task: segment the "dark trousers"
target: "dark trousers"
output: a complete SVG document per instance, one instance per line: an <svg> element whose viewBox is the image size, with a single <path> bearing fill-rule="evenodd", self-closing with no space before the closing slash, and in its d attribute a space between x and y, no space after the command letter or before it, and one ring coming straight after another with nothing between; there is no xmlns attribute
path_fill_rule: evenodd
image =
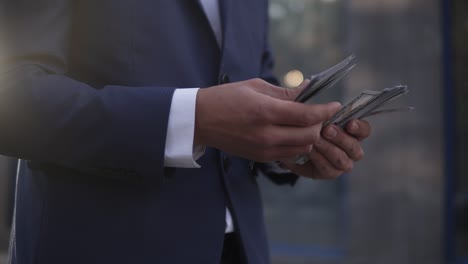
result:
<svg viewBox="0 0 468 264"><path fill-rule="evenodd" d="M246 260L245 259L240 241L238 237L235 233L230 233L225 235L222 257L221 262L220 264L247 264Z"/></svg>

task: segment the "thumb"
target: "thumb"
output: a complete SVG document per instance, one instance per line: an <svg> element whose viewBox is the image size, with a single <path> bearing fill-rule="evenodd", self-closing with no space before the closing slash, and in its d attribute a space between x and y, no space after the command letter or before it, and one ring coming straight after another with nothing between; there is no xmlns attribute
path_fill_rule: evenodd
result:
<svg viewBox="0 0 468 264"><path fill-rule="evenodd" d="M277 99L283 100L292 101L307 87L311 80L305 79L299 86L295 88L285 88L272 85L267 85L262 91L258 91L260 92L267 95Z"/></svg>
<svg viewBox="0 0 468 264"><path fill-rule="evenodd" d="M338 102L329 102L331 103L321 104L306 105L309 109L310 113L314 113L314 115L310 115L311 119L309 120L310 124L318 123L320 122L321 123L326 121L333 117L341 108L341 104Z"/></svg>
<svg viewBox="0 0 468 264"><path fill-rule="evenodd" d="M337 102L331 102L327 104L326 105L326 120L328 120L334 116L342 107L341 103Z"/></svg>
<svg viewBox="0 0 468 264"><path fill-rule="evenodd" d="M293 102L289 102L282 100L277 100L276 104L273 104L269 110L271 114L275 117L276 124L299 126L305 127L306 126L312 126L323 123L328 120L341 108L341 103L333 102L325 104L317 104L309 105Z"/></svg>

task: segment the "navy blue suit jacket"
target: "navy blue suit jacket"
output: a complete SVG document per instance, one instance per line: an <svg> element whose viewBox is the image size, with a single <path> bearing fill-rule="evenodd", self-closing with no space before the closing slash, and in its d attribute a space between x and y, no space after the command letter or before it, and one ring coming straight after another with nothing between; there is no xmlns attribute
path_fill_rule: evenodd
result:
<svg viewBox="0 0 468 264"><path fill-rule="evenodd" d="M110 0L14 0L0 3L0 40L0 154L22 158L18 177L15 226L11 251L13 263L23 264L126 263L219 263L224 233L225 206L230 205L249 263L268 263L269 259L260 197L256 180L246 160L223 153L215 149L209 149L200 161L202 169L171 169L163 166L168 115L174 89L186 87L208 87L229 79L233 82L258 77L271 81L271 57L267 43L267 0L223 0L221 10L225 44L219 49L209 23L196 0L138 1Z"/></svg>

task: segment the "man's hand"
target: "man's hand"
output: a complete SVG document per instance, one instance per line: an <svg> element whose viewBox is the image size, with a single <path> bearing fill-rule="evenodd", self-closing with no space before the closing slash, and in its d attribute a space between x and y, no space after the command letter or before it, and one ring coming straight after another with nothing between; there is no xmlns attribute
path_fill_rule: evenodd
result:
<svg viewBox="0 0 468 264"><path fill-rule="evenodd" d="M339 103L308 105L292 101L303 88L286 89L275 86L259 79L222 85L199 90L197 95L195 123L195 135L194 144L214 147L234 155L261 162L279 160L310 152L313 145L319 141L322 123L330 118L340 107Z"/></svg>
<svg viewBox="0 0 468 264"><path fill-rule="evenodd" d="M345 130L333 125L326 126L322 131L322 137L316 143L313 149L309 154L310 161L303 165L298 165L290 163L284 164L295 173L307 177L317 179L334 179L345 172L349 172L353 167L355 162L363 158L364 154L360 142L371 135L371 128L368 122L361 120L352 120L346 125Z"/></svg>

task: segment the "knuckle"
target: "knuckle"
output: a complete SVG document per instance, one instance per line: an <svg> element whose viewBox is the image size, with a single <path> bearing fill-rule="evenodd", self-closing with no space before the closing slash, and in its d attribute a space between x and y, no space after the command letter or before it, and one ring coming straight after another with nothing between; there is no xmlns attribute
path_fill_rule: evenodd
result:
<svg viewBox="0 0 468 264"><path fill-rule="evenodd" d="M303 121L304 125L308 126L312 126L317 124L319 119L320 119L318 114L314 111L304 111L301 118Z"/></svg>
<svg viewBox="0 0 468 264"><path fill-rule="evenodd" d="M359 142L356 141L352 143L349 151L350 155L354 160L358 160L362 159L363 155L363 152L361 147L359 143Z"/></svg>
<svg viewBox="0 0 468 264"><path fill-rule="evenodd" d="M362 120L358 120L355 122L358 122L360 129L360 136L364 138L366 138L370 136L372 130L370 124L366 121Z"/></svg>
<svg viewBox="0 0 468 264"><path fill-rule="evenodd" d="M350 136L345 133L341 128L336 128L336 133L335 137L330 140L342 146L350 146L354 143L352 142L351 141Z"/></svg>
<svg viewBox="0 0 468 264"><path fill-rule="evenodd" d="M342 176L343 170L338 170L330 168L325 172L321 174L324 176L324 179L331 180L337 179L341 174Z"/></svg>
<svg viewBox="0 0 468 264"><path fill-rule="evenodd" d="M364 120L358 120L360 126L363 127L365 131L369 132L371 131L371 127L369 123L370 122L368 122Z"/></svg>
<svg viewBox="0 0 468 264"><path fill-rule="evenodd" d="M315 129L308 135L307 136L307 140L311 142L312 144L316 144L320 146L326 145L321 142L320 130Z"/></svg>
<svg viewBox="0 0 468 264"><path fill-rule="evenodd" d="M263 80L264 79L259 78L255 78L251 80L253 85L257 87L259 87L266 88L265 84L266 84L268 83Z"/></svg>
<svg viewBox="0 0 468 264"><path fill-rule="evenodd" d="M324 175L328 175L329 173L328 174L329 169L327 165L323 164L318 164L320 165L316 165L323 176Z"/></svg>
<svg viewBox="0 0 468 264"><path fill-rule="evenodd" d="M259 146L256 144L258 141L258 137L260 136L261 132L257 130L254 130L249 133L245 133L245 135L243 135L245 138L246 144L253 144L255 146Z"/></svg>
<svg viewBox="0 0 468 264"><path fill-rule="evenodd" d="M267 114L271 111L269 111L269 107L270 107L268 103L264 101L263 101L256 103L253 107L251 115L252 117L253 122L257 124L271 123L272 118L273 118L271 114Z"/></svg>
<svg viewBox="0 0 468 264"><path fill-rule="evenodd" d="M343 145L346 147L344 148L349 155L351 157L355 158L358 152L360 147L358 143L354 141L353 141Z"/></svg>
<svg viewBox="0 0 468 264"><path fill-rule="evenodd" d="M346 156L344 155L337 157L335 161L335 166L340 170L348 172L349 171L353 169L354 164L352 160Z"/></svg>
<svg viewBox="0 0 468 264"><path fill-rule="evenodd" d="M253 131L253 132L247 135L246 136L247 140L246 144L248 144L250 148L251 149L252 149L257 153L262 150L268 147L268 146L265 145L262 138L264 137L264 133L261 132L263 131Z"/></svg>
<svg viewBox="0 0 468 264"><path fill-rule="evenodd" d="M319 135L317 138L313 135L311 135L313 134L309 135L311 141L313 142L314 146L315 147L316 147L322 151L327 153L330 147Z"/></svg>
<svg viewBox="0 0 468 264"><path fill-rule="evenodd" d="M344 168L345 173L346 172L348 172L352 171L353 167L354 169L354 163L352 161L348 161Z"/></svg>
<svg viewBox="0 0 468 264"><path fill-rule="evenodd" d="M355 157L356 161L362 160L364 157L364 152L361 147L360 149L359 147L359 151L357 152Z"/></svg>
<svg viewBox="0 0 468 264"><path fill-rule="evenodd" d="M250 81L252 81L252 83L256 84L260 84L264 81L262 79L258 78L254 78Z"/></svg>
<svg viewBox="0 0 468 264"><path fill-rule="evenodd" d="M294 99L295 95L294 91L293 89L285 88L281 88L281 91L285 99L286 98L287 98L291 100Z"/></svg>
<svg viewBox="0 0 468 264"><path fill-rule="evenodd" d="M264 147L269 148L273 146L277 143L278 140L276 136L275 136L270 133L262 133L259 137L259 141L260 145Z"/></svg>
<svg viewBox="0 0 468 264"><path fill-rule="evenodd" d="M335 162L336 167L341 170L345 170L347 166L348 160L347 162L344 158L340 157L336 159Z"/></svg>

